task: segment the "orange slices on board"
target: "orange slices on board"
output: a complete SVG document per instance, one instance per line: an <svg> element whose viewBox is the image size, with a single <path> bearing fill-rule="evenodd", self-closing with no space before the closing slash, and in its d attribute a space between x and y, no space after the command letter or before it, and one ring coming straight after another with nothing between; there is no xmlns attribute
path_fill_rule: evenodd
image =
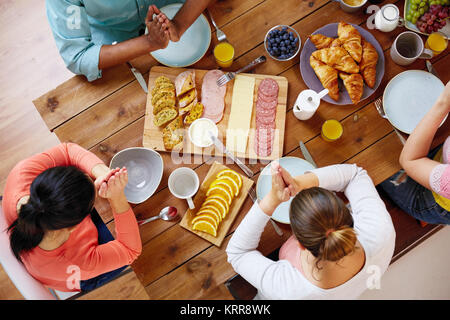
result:
<svg viewBox="0 0 450 320"><path fill-rule="evenodd" d="M206 198L200 207L195 216L191 221L192 229L208 233L213 236L217 236L217 231L223 219L225 219L229 211L234 198L238 196L242 186L242 178L236 171L229 169L224 169L218 173L215 179L210 184L206 192Z"/></svg>

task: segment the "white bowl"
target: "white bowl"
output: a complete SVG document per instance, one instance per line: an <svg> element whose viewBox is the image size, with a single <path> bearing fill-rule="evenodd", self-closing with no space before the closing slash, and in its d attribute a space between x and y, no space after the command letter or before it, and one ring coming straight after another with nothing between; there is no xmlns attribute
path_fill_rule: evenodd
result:
<svg viewBox="0 0 450 320"><path fill-rule="evenodd" d="M124 190L127 200L131 203L136 204L144 202L154 194L161 181L163 173L163 160L159 153L151 149L140 147L135 147L122 150L113 156L110 164L110 168L118 168L126 167L128 172L128 182Z"/></svg>
<svg viewBox="0 0 450 320"><path fill-rule="evenodd" d="M192 131L194 127L198 125L201 121L208 122L211 126L211 130L214 136L218 138L218 129L217 125L213 121L208 118L200 118L196 120L190 125L190 126L188 130L189 139L194 145L198 147L205 148L210 146L213 145L212 139L210 143L203 144L198 141L195 141L193 138ZM204 134L206 135L209 133L205 132Z"/></svg>

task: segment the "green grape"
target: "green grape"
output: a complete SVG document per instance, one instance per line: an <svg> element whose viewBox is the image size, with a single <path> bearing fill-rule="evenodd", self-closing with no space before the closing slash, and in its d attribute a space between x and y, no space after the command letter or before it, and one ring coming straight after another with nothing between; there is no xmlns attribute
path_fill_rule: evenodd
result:
<svg viewBox="0 0 450 320"><path fill-rule="evenodd" d="M407 14L406 18L408 21L412 21L412 17L411 14Z"/></svg>
<svg viewBox="0 0 450 320"><path fill-rule="evenodd" d="M411 7L412 10L417 10L418 8L416 4L412 4Z"/></svg>
<svg viewBox="0 0 450 320"><path fill-rule="evenodd" d="M412 4L419 4L420 2L420 0L412 0L412 2L411 0Z"/></svg>
<svg viewBox="0 0 450 320"><path fill-rule="evenodd" d="M425 12L426 11L422 8L419 9L420 16L422 16Z"/></svg>
<svg viewBox="0 0 450 320"><path fill-rule="evenodd" d="M424 7L425 6L425 2L421 2L419 5L419 7Z"/></svg>
<svg viewBox="0 0 450 320"><path fill-rule="evenodd" d="M414 24L416 24L416 23L418 19L419 18L413 17L414 18L410 21Z"/></svg>
<svg viewBox="0 0 450 320"><path fill-rule="evenodd" d="M419 12L415 12L414 14L414 18L418 18L417 19L420 17L420 13Z"/></svg>

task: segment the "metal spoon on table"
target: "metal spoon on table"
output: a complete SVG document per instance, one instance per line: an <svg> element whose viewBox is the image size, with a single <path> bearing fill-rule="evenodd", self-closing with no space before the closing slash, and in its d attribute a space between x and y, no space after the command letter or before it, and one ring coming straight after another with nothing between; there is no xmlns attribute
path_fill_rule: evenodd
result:
<svg viewBox="0 0 450 320"><path fill-rule="evenodd" d="M178 217L178 213L176 208L174 207L165 207L160 211L159 215L143 220L138 221L138 226L140 226L154 220L161 219L167 221L173 220L177 218Z"/></svg>

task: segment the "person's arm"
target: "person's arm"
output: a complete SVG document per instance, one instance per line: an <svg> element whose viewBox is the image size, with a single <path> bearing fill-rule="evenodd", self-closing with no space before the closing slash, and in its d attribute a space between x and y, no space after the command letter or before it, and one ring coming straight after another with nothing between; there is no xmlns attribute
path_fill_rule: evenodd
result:
<svg viewBox="0 0 450 320"><path fill-rule="evenodd" d="M433 106L430 110L419 123L408 138L399 158L400 165L404 168L407 174L414 180L426 188L431 189L430 182L430 177L434 168L441 164L438 162L427 158L433 139L441 123L448 114L450 110L450 82L448 82L444 90Z"/></svg>
<svg viewBox="0 0 450 320"><path fill-rule="evenodd" d="M186 31L195 21L200 15L209 5L211 2L211 0L186 0L186 1L181 8L177 13L171 21L163 13L159 16L161 24L163 22L163 26L167 28L169 32L170 40L176 43Z"/></svg>
<svg viewBox="0 0 450 320"><path fill-rule="evenodd" d="M46 0L46 6L47 16L59 52L67 68L75 74L85 75L88 81L92 81L101 78L102 74L101 70L110 67L121 64L147 53L167 46L169 37L168 32L164 32L159 22L148 19L148 25L149 33L114 45L106 45L98 44L93 42L89 23L85 8L81 0ZM148 15L153 17L154 11L153 7L149 9Z"/></svg>
<svg viewBox="0 0 450 320"><path fill-rule="evenodd" d="M124 193L124 189L128 181L128 176L126 168L114 170L114 173L105 181L103 181L99 189L99 195L104 198L108 199L114 215L115 231L115 240L107 242L106 244L98 245L93 244L90 249L87 255L84 259L85 263L82 267L82 275L83 279L88 279L104 273L132 263L142 252L142 244L140 236L139 229L134 213L127 200Z"/></svg>
<svg viewBox="0 0 450 320"><path fill-rule="evenodd" d="M159 9L154 5L150 5L148 9L147 15L145 22L148 30L147 34L113 45L104 45L101 47L99 59L99 69L103 69L127 62L135 58L156 50L162 49L168 46L169 38L169 33L158 19L153 19L153 15L160 13Z"/></svg>
<svg viewBox="0 0 450 320"><path fill-rule="evenodd" d="M262 293L266 298L275 299L279 299L288 298L291 286L296 286L296 280L297 271L286 261L281 261L275 262L261 254L257 249L261 235L268 221L276 208L280 203L289 199L289 192L286 185L282 181L280 173L273 169L272 174L272 189L259 203L255 203L233 234L226 249L228 261L232 266L234 270Z"/></svg>

